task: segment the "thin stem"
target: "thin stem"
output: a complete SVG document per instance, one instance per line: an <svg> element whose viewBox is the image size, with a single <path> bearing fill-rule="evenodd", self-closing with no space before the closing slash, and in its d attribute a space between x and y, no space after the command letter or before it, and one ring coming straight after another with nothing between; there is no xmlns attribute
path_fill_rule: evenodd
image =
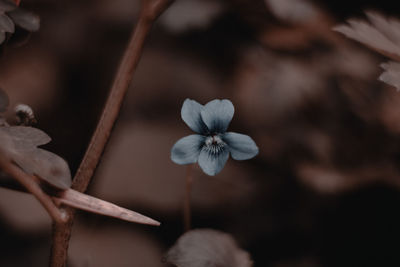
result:
<svg viewBox="0 0 400 267"><path fill-rule="evenodd" d="M44 193L33 177L27 174L11 162L3 157L0 157L0 168L7 174L12 177L16 180L28 191L33 194L46 210L53 220L58 223L62 223L66 222L68 217L66 213L61 211L53 202L50 196Z"/></svg>
<svg viewBox="0 0 400 267"><path fill-rule="evenodd" d="M132 80L134 72L141 56L144 43L153 23L157 18L172 2L172 0L143 0L138 22L134 30L119 67L104 108L103 112L78 170L73 181L72 188L80 192L84 192L88 186L102 154L120 110L122 103L128 88ZM74 215L74 210L70 207L68 210L69 220L65 223L57 223L53 224L52 249L50 263L50 267L65 267L67 263L67 255L69 239L70 239Z"/></svg>
<svg viewBox="0 0 400 267"><path fill-rule="evenodd" d="M183 216L184 222L184 226L185 232L190 230L191 226L191 199L192 179L192 164L187 166L186 173L185 189L184 208L184 212Z"/></svg>

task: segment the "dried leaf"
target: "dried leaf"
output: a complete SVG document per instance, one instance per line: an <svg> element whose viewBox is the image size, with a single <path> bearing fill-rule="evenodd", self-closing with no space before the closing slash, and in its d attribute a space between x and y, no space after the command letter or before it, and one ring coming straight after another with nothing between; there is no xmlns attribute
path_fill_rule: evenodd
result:
<svg viewBox="0 0 400 267"><path fill-rule="evenodd" d="M252 267L252 262L248 253L238 247L232 236L226 233L210 229L197 229L188 232L181 236L176 243L168 252L166 256L166 261L178 267L209 267L213 266L224 267Z"/></svg>
<svg viewBox="0 0 400 267"><path fill-rule="evenodd" d="M55 154L36 147L48 143L51 139L47 134L40 130L32 127L20 126L13 126L11 127L0 127L0 134L7 136L11 139L12 146L7 149L11 159L23 170L27 173L37 176L51 185L59 189L66 189L70 187L71 183L71 174L67 163L62 158Z"/></svg>
<svg viewBox="0 0 400 267"><path fill-rule="evenodd" d="M68 189L71 185L71 176L70 171L68 165L65 160L53 153L42 149L37 149L30 151L23 151L23 153L17 153L13 158L14 162L22 169L28 174L32 174L37 176L51 185L59 189Z"/></svg>
<svg viewBox="0 0 400 267"><path fill-rule="evenodd" d="M392 18L385 18L377 13L373 12L366 12L368 18L377 29L399 46L400 44L400 21L396 19Z"/></svg>
<svg viewBox="0 0 400 267"><path fill-rule="evenodd" d="M332 29L343 34L350 38L362 43L367 46L386 56L396 59L400 59L400 23L398 20L391 18L388 19L379 14L371 12L366 13L370 22L352 19L348 20L348 25L338 25Z"/></svg>
<svg viewBox="0 0 400 267"><path fill-rule="evenodd" d="M283 20L294 23L305 22L309 21L311 19L315 18L318 13L315 7L309 1L305 0L265 0L266 5L270 8L271 12L277 17Z"/></svg>
<svg viewBox="0 0 400 267"><path fill-rule="evenodd" d="M11 158L11 151L15 150L14 149L13 141L12 140L9 135L1 131L0 132L0 157Z"/></svg>
<svg viewBox="0 0 400 267"><path fill-rule="evenodd" d="M7 15L3 14L0 13L0 31L5 32L13 33L15 30L14 24L13 22Z"/></svg>
<svg viewBox="0 0 400 267"><path fill-rule="evenodd" d="M17 8L17 6L14 1L10 0L0 0L0 13L8 12L13 10Z"/></svg>
<svg viewBox="0 0 400 267"><path fill-rule="evenodd" d="M399 92L400 88L400 63L395 62L391 61L392 62L382 63L381 66L385 71L379 76L379 80L388 84L395 87Z"/></svg>
<svg viewBox="0 0 400 267"><path fill-rule="evenodd" d="M25 10L19 8L9 13L9 15L16 25L30 32L34 32L39 30L40 26L40 19L37 15Z"/></svg>
<svg viewBox="0 0 400 267"><path fill-rule="evenodd" d="M33 127L21 126L14 126L10 127L0 127L0 131L9 135L12 139L16 148L17 149L22 151L27 150L33 150L38 146L46 144L50 142L51 138L44 132L39 129Z"/></svg>
<svg viewBox="0 0 400 267"><path fill-rule="evenodd" d="M7 94L4 90L0 88L0 112L5 112L6 110L9 105L9 98ZM1 36L0 38L0 44L1 42Z"/></svg>

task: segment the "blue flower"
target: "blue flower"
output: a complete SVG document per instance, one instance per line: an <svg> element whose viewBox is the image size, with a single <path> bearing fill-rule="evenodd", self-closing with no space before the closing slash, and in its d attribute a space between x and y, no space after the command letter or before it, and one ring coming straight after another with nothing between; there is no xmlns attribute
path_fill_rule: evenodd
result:
<svg viewBox="0 0 400 267"><path fill-rule="evenodd" d="M206 174L213 176L220 172L231 154L232 158L236 160L246 160L258 155L258 148L254 141L249 136L232 132L226 132L234 114L234 107L230 100L225 99L223 100L216 99L209 102L204 106L193 100L186 99L183 104L181 112L181 116L183 120L196 134L190 135L182 138L175 143L171 150L171 158L173 162L181 165L194 163L198 162L199 165Z"/></svg>

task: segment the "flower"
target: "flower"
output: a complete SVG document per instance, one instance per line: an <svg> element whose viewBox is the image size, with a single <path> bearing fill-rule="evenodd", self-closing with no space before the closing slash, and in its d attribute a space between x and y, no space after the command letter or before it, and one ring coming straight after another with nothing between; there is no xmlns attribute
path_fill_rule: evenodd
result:
<svg viewBox="0 0 400 267"><path fill-rule="evenodd" d="M222 100L216 99L209 102L204 106L195 101L190 99L186 99L183 104L181 111L181 116L183 120L196 134L190 135L182 138L175 143L171 150L171 158L173 162L183 165L190 164L198 162L199 165L205 173L211 176L215 175L221 171L229 157L229 153L236 160L246 160L252 158L258 154L258 148L254 141L247 135L231 132L226 132L234 114L234 107L231 101L226 99Z"/></svg>

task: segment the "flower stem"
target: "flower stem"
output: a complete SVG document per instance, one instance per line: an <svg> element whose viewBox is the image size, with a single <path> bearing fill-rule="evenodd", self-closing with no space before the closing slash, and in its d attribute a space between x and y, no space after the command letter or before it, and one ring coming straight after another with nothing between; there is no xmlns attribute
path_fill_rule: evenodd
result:
<svg viewBox="0 0 400 267"><path fill-rule="evenodd" d="M186 173L185 192L184 205L183 216L184 226L185 232L190 230L191 226L191 197L192 181L193 183L192 176L192 168L193 164L187 166Z"/></svg>

